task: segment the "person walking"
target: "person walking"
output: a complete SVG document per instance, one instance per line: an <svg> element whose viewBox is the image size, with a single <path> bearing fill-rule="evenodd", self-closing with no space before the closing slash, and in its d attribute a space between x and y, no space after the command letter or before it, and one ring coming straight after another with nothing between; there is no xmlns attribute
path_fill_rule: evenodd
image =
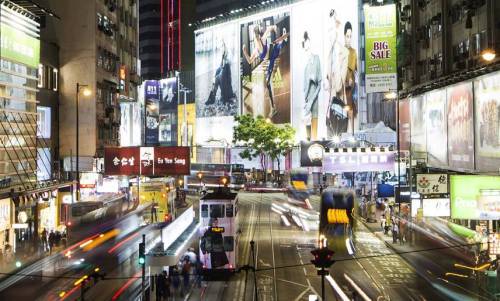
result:
<svg viewBox="0 0 500 301"><path fill-rule="evenodd" d="M191 268L189 257L186 257L183 264L181 273L183 278L183 285L181 297L187 294L189 290Z"/></svg>
<svg viewBox="0 0 500 301"><path fill-rule="evenodd" d="M380 223L381 227L384 232L384 234L387 234L386 223L386 219L385 214L382 214L380 219Z"/></svg>
<svg viewBox="0 0 500 301"><path fill-rule="evenodd" d="M397 242L399 235L399 228L397 220L394 220L392 224L392 229L393 243L397 243Z"/></svg>
<svg viewBox="0 0 500 301"><path fill-rule="evenodd" d="M154 201L151 207L151 220L154 224L155 223L158 221L157 218L157 213L156 204Z"/></svg>
<svg viewBox="0 0 500 301"><path fill-rule="evenodd" d="M392 224L391 221L392 223L391 217L388 211L386 211L385 216L385 230L384 234L386 234L386 236L391 228Z"/></svg>
<svg viewBox="0 0 500 301"><path fill-rule="evenodd" d="M44 253L47 249L47 230L48 229L44 228L41 234L41 238L42 246Z"/></svg>
<svg viewBox="0 0 500 301"><path fill-rule="evenodd" d="M169 300L171 295L170 287L171 283L171 279L170 275L168 275L164 270L164 280L165 280L163 296L165 297L165 300Z"/></svg>
<svg viewBox="0 0 500 301"><path fill-rule="evenodd" d="M179 274L176 266L172 270L172 275L171 279L172 279L173 290L172 294L175 300L175 297L180 285L180 281Z"/></svg>
<svg viewBox="0 0 500 301"><path fill-rule="evenodd" d="M49 253L51 256L52 252L55 242L55 234L53 230L51 230L49 234L48 240L49 244Z"/></svg>

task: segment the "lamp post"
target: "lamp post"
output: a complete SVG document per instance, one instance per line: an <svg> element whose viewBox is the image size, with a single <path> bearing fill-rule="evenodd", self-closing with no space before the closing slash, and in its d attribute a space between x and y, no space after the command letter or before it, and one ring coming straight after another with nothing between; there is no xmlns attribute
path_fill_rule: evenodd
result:
<svg viewBox="0 0 500 301"><path fill-rule="evenodd" d="M80 199L80 187L79 154L79 95L81 90L83 91L83 95L85 96L89 96L91 95L91 91L92 90L88 89L88 85L83 85L77 82L76 85L76 140L76 169L77 185L76 198L78 202Z"/></svg>
<svg viewBox="0 0 500 301"><path fill-rule="evenodd" d="M203 174L200 170L197 174L197 178L199 179L200 186L199 184L200 192L202 192L202 182Z"/></svg>

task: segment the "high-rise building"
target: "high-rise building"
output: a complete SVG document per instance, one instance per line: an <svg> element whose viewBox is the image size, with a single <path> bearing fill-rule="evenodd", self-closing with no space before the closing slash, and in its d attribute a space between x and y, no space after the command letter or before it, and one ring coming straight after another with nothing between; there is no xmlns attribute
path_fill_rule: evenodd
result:
<svg viewBox="0 0 500 301"><path fill-rule="evenodd" d="M141 62L141 75L143 79L157 79L175 76L175 71L186 71L194 69L194 40L192 23L194 23L195 13L195 0L144 0L139 2L139 55Z"/></svg>
<svg viewBox="0 0 500 301"><path fill-rule="evenodd" d="M76 144L77 109L76 102L78 98L79 128L79 162L80 171L91 169L94 157L102 157L105 146L119 145L120 113L120 102L133 102L137 100L137 86L139 82L137 53L138 37L137 0L101 0L81 1L73 0L65 1L49 0L50 7L61 17L55 26L55 41L59 46L59 70L60 112L59 116L60 154L62 158L77 154ZM76 164L72 161L72 165L74 170Z"/></svg>

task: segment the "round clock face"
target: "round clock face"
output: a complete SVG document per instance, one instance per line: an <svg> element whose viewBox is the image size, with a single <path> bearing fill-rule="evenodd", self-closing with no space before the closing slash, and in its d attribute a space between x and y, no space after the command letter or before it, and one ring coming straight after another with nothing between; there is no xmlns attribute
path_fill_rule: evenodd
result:
<svg viewBox="0 0 500 301"><path fill-rule="evenodd" d="M158 126L158 121L153 117L147 117L146 124L147 128L150 129L156 129Z"/></svg>
<svg viewBox="0 0 500 301"><path fill-rule="evenodd" d="M324 147L321 144L315 143L311 145L310 145L307 152L309 159L313 162L321 161L323 158L324 151Z"/></svg>

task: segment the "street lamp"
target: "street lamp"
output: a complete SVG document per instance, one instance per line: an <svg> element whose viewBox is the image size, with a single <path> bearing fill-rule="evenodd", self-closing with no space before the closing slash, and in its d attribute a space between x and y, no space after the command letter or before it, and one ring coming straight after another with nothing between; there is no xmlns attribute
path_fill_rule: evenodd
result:
<svg viewBox="0 0 500 301"><path fill-rule="evenodd" d="M488 62L490 62L494 60L496 56L496 52L494 50L490 49L485 49L481 54L482 59Z"/></svg>
<svg viewBox="0 0 500 301"><path fill-rule="evenodd" d="M84 96L89 97L92 93L92 92L88 87L88 85L83 85L77 82L76 85L76 140L76 166L77 186L76 197L78 202L80 199L80 182L79 159L79 97L80 91L82 92Z"/></svg>
<svg viewBox="0 0 500 301"><path fill-rule="evenodd" d="M200 170L197 174L197 178L198 178L200 183L199 188L200 186L200 191L202 191L202 182L203 174Z"/></svg>

